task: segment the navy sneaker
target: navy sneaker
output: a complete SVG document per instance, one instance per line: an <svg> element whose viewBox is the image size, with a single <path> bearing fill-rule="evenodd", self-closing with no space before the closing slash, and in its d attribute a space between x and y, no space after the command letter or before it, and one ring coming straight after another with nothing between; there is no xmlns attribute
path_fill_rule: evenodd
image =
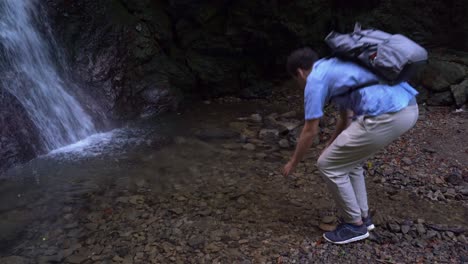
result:
<svg viewBox="0 0 468 264"><path fill-rule="evenodd" d="M324 233L323 235L324 239L331 243L338 244L346 244L352 242L358 241L369 237L369 234L366 225L357 226L350 224L346 223L342 223L333 231Z"/></svg>
<svg viewBox="0 0 468 264"><path fill-rule="evenodd" d="M367 228L368 231L371 231L375 229L375 225L374 225L370 216L369 214L367 217L363 218L362 219L363 222Z"/></svg>

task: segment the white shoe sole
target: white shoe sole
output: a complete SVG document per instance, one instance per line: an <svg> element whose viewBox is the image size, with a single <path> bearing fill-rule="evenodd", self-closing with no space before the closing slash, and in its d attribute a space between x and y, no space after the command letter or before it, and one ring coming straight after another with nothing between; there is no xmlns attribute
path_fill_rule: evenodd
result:
<svg viewBox="0 0 468 264"><path fill-rule="evenodd" d="M375 225L374 224L370 224L372 225L367 226L367 230L370 231L374 230L375 229Z"/></svg>
<svg viewBox="0 0 468 264"><path fill-rule="evenodd" d="M329 242L334 244L338 244L340 245L349 243L354 242L365 239L369 237L369 233L367 231L366 234L359 236L351 238L347 240L336 242L338 241L332 241L328 239L325 235L324 233L323 235L324 239Z"/></svg>

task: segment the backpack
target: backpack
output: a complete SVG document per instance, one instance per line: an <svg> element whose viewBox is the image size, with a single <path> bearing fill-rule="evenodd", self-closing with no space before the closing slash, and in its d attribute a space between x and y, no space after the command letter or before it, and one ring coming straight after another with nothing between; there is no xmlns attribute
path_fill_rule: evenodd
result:
<svg viewBox="0 0 468 264"><path fill-rule="evenodd" d="M345 60L351 60L367 68L373 72L387 83L392 85L408 80L413 76L426 64L428 56L425 49L405 36L398 34L393 35L376 29L362 29L360 24L356 23L353 33L342 34L332 31L324 40L332 50L334 56L338 57ZM361 88L373 84L363 84L358 87Z"/></svg>

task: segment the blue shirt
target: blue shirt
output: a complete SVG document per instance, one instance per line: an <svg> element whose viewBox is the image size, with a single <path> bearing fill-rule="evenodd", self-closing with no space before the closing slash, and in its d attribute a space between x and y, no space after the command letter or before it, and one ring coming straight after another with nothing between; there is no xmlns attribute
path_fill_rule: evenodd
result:
<svg viewBox="0 0 468 264"><path fill-rule="evenodd" d="M353 111L355 115L377 116L385 113L396 112L406 107L414 99L418 92L406 82L401 83L392 86L387 84L378 84L356 90L350 93L346 93L352 87L373 81L379 81L378 77L370 71L354 63L341 60L337 58L331 58L329 59L322 59L314 63L311 73L307 76L307 81L304 93L305 107L305 119L307 120L319 118L323 116L323 109L329 101L337 105L339 109L348 109Z"/></svg>

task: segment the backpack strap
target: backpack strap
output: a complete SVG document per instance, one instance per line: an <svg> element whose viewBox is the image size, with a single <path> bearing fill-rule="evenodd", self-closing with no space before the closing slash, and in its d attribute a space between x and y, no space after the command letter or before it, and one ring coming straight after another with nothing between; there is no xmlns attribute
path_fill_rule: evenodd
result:
<svg viewBox="0 0 468 264"><path fill-rule="evenodd" d="M343 93L332 96L329 100L330 101L335 97L347 95L351 94L353 92L363 88L382 83L379 81L371 81L357 86L352 87L347 91Z"/></svg>

